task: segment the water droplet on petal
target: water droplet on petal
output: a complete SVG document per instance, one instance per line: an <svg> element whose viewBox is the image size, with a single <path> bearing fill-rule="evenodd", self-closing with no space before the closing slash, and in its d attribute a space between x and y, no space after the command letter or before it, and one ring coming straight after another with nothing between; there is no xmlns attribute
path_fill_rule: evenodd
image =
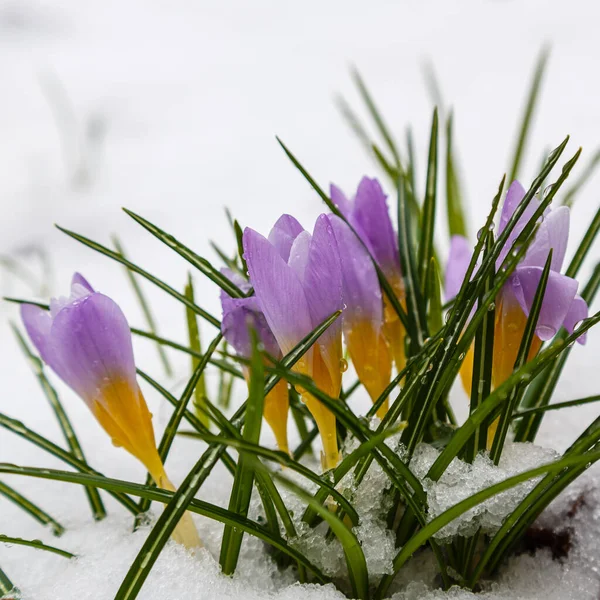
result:
<svg viewBox="0 0 600 600"><path fill-rule="evenodd" d="M342 373L346 372L348 368L348 363L346 359L342 358L340 360L340 369Z"/></svg>

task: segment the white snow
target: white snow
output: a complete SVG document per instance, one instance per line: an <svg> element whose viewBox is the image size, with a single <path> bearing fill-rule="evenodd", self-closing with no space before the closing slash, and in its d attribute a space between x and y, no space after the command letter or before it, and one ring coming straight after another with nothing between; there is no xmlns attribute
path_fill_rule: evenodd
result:
<svg viewBox="0 0 600 600"><path fill-rule="evenodd" d="M335 110L332 98L339 91L358 104L346 67L357 64L399 140L407 123L414 125L422 182L431 106L421 75L421 60L431 57L442 83L444 96L456 109L455 132L469 198L472 231L481 223L505 167L535 54L547 39L554 47L525 173L531 175L543 151L571 133L570 154L581 144L588 158L595 151L600 135L597 71L600 48L596 29L600 10L596 2L549 3L543 0L410 3L345 1L289 3L269 1L207 3L94 0L6 0L0 3L0 70L4 83L0 101L0 204L0 254L26 261L53 294L65 294L72 271L81 270L96 287L118 299L134 326L146 327L120 267L71 241L51 227L54 222L108 244L110 232L118 233L133 260L182 290L188 266L118 211L124 205L152 220L213 260L210 238L229 250L234 244L221 207L226 204L241 223L265 231L283 211L293 212L307 227L323 207L283 154L273 137L278 134L323 186L333 180L349 191L364 173L377 173ZM107 497L110 518L94 525L82 490L71 485L16 477L2 479L36 501L68 528L58 540L10 503L0 498L0 532L26 538L37 538L80 554L76 562L23 547L0 547L0 564L30 599L111 600L147 531L130 534L131 517ZM598 597L599 524L597 470L592 469L543 517L550 523L573 527L574 547L562 566L543 552L514 558L494 586L477 597L493 599L594 600ZM246 538L239 574L230 580L217 573L220 526L200 517L195 520L208 548L193 559L169 544L139 596L141 600L258 598L331 600L344 598L332 588L293 585L289 572L279 573L265 557L261 543ZM0 409L62 445L57 424L6 323L17 314L11 305L0 305ZM109 441L81 401L55 380L92 466L112 477L144 481L143 468ZM576 347L554 399L561 401L598 393L596 373L600 334L590 333L587 348ZM599 412L594 404L547 415L537 443L562 451ZM409 564L412 583L401 573L395 600L471 598L468 592L432 590L433 573L425 552ZM170 351L176 375L166 379L152 343L135 339L137 362L177 394L189 374L188 358ZM17 437L0 430L0 461L59 468L64 466ZM179 304L146 284L162 334L185 341L185 317ZM583 191L572 215L571 251L597 209L597 176ZM178 439L166 465L172 480L180 483L203 447L192 440ZM357 531L363 542L382 536L367 558L371 567L385 573L390 541L372 520L372 528ZM220 469L201 490L200 498L227 505L230 477ZM218 315L218 295L213 286L197 275L196 294L203 307ZM160 436L171 411L148 386L144 388ZM37 291L0 269L1 294L31 296ZM59 79L73 108L59 132L52 112L61 106L61 95L50 82ZM584 489L587 503L573 518L563 516ZM465 398L457 387L454 398L456 409L464 415ZM50 267L40 264L33 252L38 247L48 255ZM581 274L584 280L594 264L591 260ZM204 327L205 342L215 333Z"/></svg>
<svg viewBox="0 0 600 600"><path fill-rule="evenodd" d="M487 453L478 453L472 465L455 458L438 481L434 482L426 477L426 473L441 452L423 443L417 448L410 467L420 478L424 478L424 487L427 494L428 506L428 515L430 521L461 501L488 487L529 470L553 462L559 458L558 453L550 449L545 449L533 444L515 443L506 443L499 465L495 466ZM466 536L474 535L480 527L484 533L494 534L500 527L505 519L532 490L542 477L536 477L494 496L468 511L440 530L435 537L441 541L448 541L457 535Z"/></svg>

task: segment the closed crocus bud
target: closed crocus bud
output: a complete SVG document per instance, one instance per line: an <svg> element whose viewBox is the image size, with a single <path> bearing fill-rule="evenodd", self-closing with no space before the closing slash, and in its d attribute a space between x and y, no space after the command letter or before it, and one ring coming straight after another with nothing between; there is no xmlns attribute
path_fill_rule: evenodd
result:
<svg viewBox="0 0 600 600"><path fill-rule="evenodd" d="M276 224L267 239L248 227L243 236L244 254L255 295L262 313L282 353L286 354L329 316L342 308L342 287L340 263L334 234L327 216L323 214L318 218L312 235L303 229L293 217L284 214ZM337 398L340 392L342 371L341 324L338 319L325 331L314 345L295 365L295 370L311 377L319 388L333 398ZM323 464L325 469L333 468L339 461L335 417L321 402L305 391L301 391L303 399L314 418L320 431L324 449Z"/></svg>
<svg viewBox="0 0 600 600"><path fill-rule="evenodd" d="M549 340L563 327L571 334L577 323L588 316L588 304L577 294L578 281L561 273L568 240L570 215L568 207L563 206L553 210L547 210L541 219L536 235L523 258L502 288L496 299L492 385L497 388L512 374L526 324L549 252L553 252L548 279L528 360L537 354L543 342ZM458 237L452 240L450 256L446 272L447 295L449 299L457 293L471 257L466 240ZM510 186L502 208L498 234L503 231L525 195L525 191L519 182L515 181ZM496 268L499 269L515 241L540 205L534 197L529 204L508 238L497 260ZM470 394L473 362L471 349L463 364L461 374L466 391ZM578 341L585 344L585 336L581 336ZM494 427L488 443L492 443Z"/></svg>
<svg viewBox="0 0 600 600"><path fill-rule="evenodd" d="M329 219L336 238L339 251L342 274L344 311L342 316L344 335L349 354L360 381L365 387L373 402L377 400L390 382L392 359L383 333L384 321L383 300L375 268L365 248L356 235L342 219L330 214ZM388 403L386 398L377 413L381 419L387 411Z"/></svg>
<svg viewBox="0 0 600 600"><path fill-rule="evenodd" d="M282 355L278 345L260 308L258 300L255 296L244 298L232 298L225 291L221 291L221 301L223 313L221 328L224 337L235 350L239 356L249 359L252 353L252 344L250 330L254 330L266 353L276 359L280 359ZM287 428L289 405L288 388L286 380L281 379L264 399L264 417L274 433L279 449L289 455ZM250 284L240 276L224 268L223 273L244 292L250 290ZM245 367L244 374L248 379L248 371Z"/></svg>
<svg viewBox="0 0 600 600"><path fill-rule="evenodd" d="M397 235L393 228L385 195L379 182L375 179L363 177L359 184L355 197L349 200L338 187L332 185L330 191L331 199L359 237L383 273L399 301L404 305L405 294L400 265ZM402 370L406 363L404 342L406 334L404 327L388 298L384 294L384 320L383 331L388 342L398 371Z"/></svg>
<svg viewBox="0 0 600 600"><path fill-rule="evenodd" d="M70 296L51 300L49 312L35 305L21 305L21 316L28 334L44 362L70 387L83 399L114 444L125 449L143 463L159 487L175 491L167 476L157 450L150 412L137 382L130 329L121 308L110 298L95 291L80 274L74 274L72 281ZM173 538L191 548L202 545L190 516L186 513L173 534Z"/></svg>

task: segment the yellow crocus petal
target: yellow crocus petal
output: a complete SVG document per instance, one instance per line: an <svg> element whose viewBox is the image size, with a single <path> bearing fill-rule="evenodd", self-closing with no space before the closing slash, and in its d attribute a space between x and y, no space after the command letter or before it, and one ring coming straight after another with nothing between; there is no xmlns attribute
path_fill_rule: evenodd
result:
<svg viewBox="0 0 600 600"><path fill-rule="evenodd" d="M122 447L142 462L158 486L169 491L175 491L175 488L168 478L157 450L151 418L145 399L138 387L134 389L129 382L116 379L109 382L92 402L92 411L100 424L110 437L114 445ZM191 516L187 511L177 525L172 536L174 540L190 549L202 546Z"/></svg>
<svg viewBox="0 0 600 600"><path fill-rule="evenodd" d="M349 354L359 379L366 389L373 402L377 400L390 382L391 372L391 359L388 345L382 333L376 330L370 322L366 321L355 325L346 333L346 337ZM388 399L386 398L377 413L378 418L383 418L388 409Z"/></svg>
<svg viewBox="0 0 600 600"><path fill-rule="evenodd" d="M340 457L337 441L336 419L333 413L328 409L316 398L304 390L299 390L306 405L314 418L322 438L323 450L322 462L324 470L332 469L339 463ZM316 344L312 349L312 377L317 387L332 398L338 398L340 391L340 379L334 375L333 379L322 356L320 347Z"/></svg>
<svg viewBox="0 0 600 600"><path fill-rule="evenodd" d="M460 375L463 387L469 398L471 397L472 383L473 370L474 358L474 344L471 344L467 352L462 364L460 368Z"/></svg>
<svg viewBox="0 0 600 600"><path fill-rule="evenodd" d="M397 313L386 294L383 294L384 304L384 324L383 328L384 334L389 344L397 371L400 372L406 366L405 341L406 331ZM403 283L400 277L396 277L388 281L401 304L405 309L405 295Z"/></svg>
<svg viewBox="0 0 600 600"><path fill-rule="evenodd" d="M287 427L289 403L288 390L287 383L281 379L265 398L264 405L264 416L275 436L279 450L289 454Z"/></svg>
<svg viewBox="0 0 600 600"><path fill-rule="evenodd" d="M492 383L495 388L500 385L512 374L526 324L528 318L518 304L502 302L497 313L494 335L494 349L492 379ZM542 343L538 337L534 336L527 359L528 361L537 355Z"/></svg>
<svg viewBox="0 0 600 600"><path fill-rule="evenodd" d="M144 464L150 473L158 471L161 467L157 452L151 416L144 398L136 384L134 389L128 381L114 379L109 382L98 394L91 406L94 414L101 425L111 438L115 446L122 447Z"/></svg>

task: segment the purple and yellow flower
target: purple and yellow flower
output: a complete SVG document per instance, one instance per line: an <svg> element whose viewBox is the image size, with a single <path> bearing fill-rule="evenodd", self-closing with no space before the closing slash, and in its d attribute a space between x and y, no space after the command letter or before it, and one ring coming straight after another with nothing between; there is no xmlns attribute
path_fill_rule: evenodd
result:
<svg viewBox="0 0 600 600"><path fill-rule="evenodd" d="M248 267L250 282L254 289L258 305L282 353L287 354L306 336L334 312L342 308L342 283L340 261L334 232L327 216L322 214L317 220L312 235L303 229L293 217L285 214L276 222L267 239L248 227L243 234L244 256ZM317 342L295 365L295 370L312 378L317 386L332 398L339 397L343 367L341 337L341 324L338 319L322 334ZM323 462L325 470L334 467L339 461L335 417L321 402L304 390L299 390L319 429L324 449Z"/></svg>
<svg viewBox="0 0 600 600"><path fill-rule="evenodd" d="M347 224L337 216L330 215L329 219L335 235L339 251L342 272L344 309L343 316L343 331L349 354L360 381L365 387L373 402L377 400L390 382L392 360L390 354L388 344L383 333L383 304L382 295L376 271L367 250ZM387 411L388 403L387 398L378 411L378 415L381 419Z"/></svg>
<svg viewBox="0 0 600 600"><path fill-rule="evenodd" d="M222 290L221 295L221 301L223 313L221 328L224 337L240 356L249 359L252 353L251 328L255 331L259 341L267 354L277 359L282 357L281 351L260 307L256 295L245 298L233 298ZM279 449L289 455L287 429L289 402L287 381L281 379L265 398L264 407L264 417L274 433ZM250 284L242 277L228 270L224 270L224 274L243 291L247 292L250 288ZM244 375L248 378L249 374L248 369L244 367Z"/></svg>
<svg viewBox="0 0 600 600"><path fill-rule="evenodd" d="M553 250L549 276L528 360L537 354L543 342L549 340L563 327L571 334L577 323L588 316L587 303L577 294L578 281L560 273L564 259L568 240L570 215L568 207L563 206L553 210L547 210L543 216L534 240L529 247L526 254L501 290L496 300L492 384L496 388L509 377L513 370L525 327L549 252ZM457 294L472 256L468 241L456 235L452 240L449 260L446 273L446 291L449 299ZM498 233L502 232L525 195L525 191L518 181L514 181L508 190L501 214ZM539 206L539 201L534 198L529 204L510 235L497 261L496 267L500 268L512 245ZM461 375L465 389L470 395L472 371L472 349L462 366ZM577 341L584 343L584 335Z"/></svg>
<svg viewBox="0 0 600 600"><path fill-rule="evenodd" d="M385 276L400 302L404 305L405 294L400 265L397 236L392 225L387 204L387 198L377 180L364 177L359 184L354 200L349 200L340 189L332 185L330 191L331 199L358 235ZM389 344L398 372L403 369L406 361L404 343L406 332L396 312L386 296L384 296L384 334Z"/></svg>
<svg viewBox="0 0 600 600"><path fill-rule="evenodd" d="M44 362L70 387L83 399L114 444L123 448L142 462L159 487L174 491L174 487L169 480L157 450L151 416L137 381L130 329L122 311L112 299L95 291L80 274L74 274L72 281L70 296L51 299L49 312L35 305L22 304L21 316L28 334ZM173 534L173 538L191 548L202 545L190 516L186 513Z"/></svg>

